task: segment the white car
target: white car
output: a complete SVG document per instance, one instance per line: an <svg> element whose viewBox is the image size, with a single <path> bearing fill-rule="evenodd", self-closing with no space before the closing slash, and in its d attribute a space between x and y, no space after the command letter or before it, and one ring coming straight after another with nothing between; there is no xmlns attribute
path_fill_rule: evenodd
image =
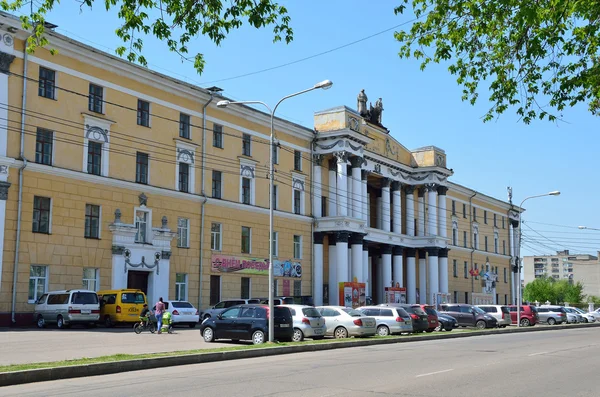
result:
<svg viewBox="0 0 600 397"><path fill-rule="evenodd" d="M339 306L320 306L316 308L325 319L327 330L326 335L339 339L347 338L351 336L360 337L375 336L377 331L375 318L366 316L360 311L351 308Z"/></svg>
<svg viewBox="0 0 600 397"><path fill-rule="evenodd" d="M585 323L591 323L595 322L597 317L600 317L600 313L596 312L588 313L583 310L579 308L573 307L568 307L573 310L582 316Z"/></svg>
<svg viewBox="0 0 600 397"><path fill-rule="evenodd" d="M171 313L171 319L174 326L178 325L187 324L190 328L194 328L199 321L199 313L197 309L189 302L185 301L164 301L165 309Z"/></svg>

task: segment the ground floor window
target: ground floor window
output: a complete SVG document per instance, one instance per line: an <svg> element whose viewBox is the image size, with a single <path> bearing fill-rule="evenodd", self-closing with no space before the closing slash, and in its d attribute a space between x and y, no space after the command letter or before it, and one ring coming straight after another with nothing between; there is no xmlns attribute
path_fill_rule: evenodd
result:
<svg viewBox="0 0 600 397"><path fill-rule="evenodd" d="M294 297L303 295L302 294L301 291L301 281L299 280L294 280L293 287L293 295Z"/></svg>
<svg viewBox="0 0 600 397"><path fill-rule="evenodd" d="M245 299L250 299L250 295L251 279L247 277L242 277L241 280L241 293L240 298Z"/></svg>
<svg viewBox="0 0 600 397"><path fill-rule="evenodd" d="M84 268L83 273L82 288L87 290L94 291L99 291L98 269L94 268Z"/></svg>
<svg viewBox="0 0 600 397"><path fill-rule="evenodd" d="M31 304L35 302L47 291L48 279L47 272L48 274L48 266L32 265L30 267L29 287L28 300Z"/></svg>
<svg viewBox="0 0 600 397"><path fill-rule="evenodd" d="M464 293L465 301L464 303L468 303L468 292L466 292Z"/></svg>
<svg viewBox="0 0 600 397"><path fill-rule="evenodd" d="M176 274L175 296L175 300L178 301L186 301L187 299L187 293L188 287L187 289L188 279L187 274L179 273Z"/></svg>
<svg viewBox="0 0 600 397"><path fill-rule="evenodd" d="M209 304L212 306L219 302L221 297L221 276L211 275L210 278L210 300Z"/></svg>

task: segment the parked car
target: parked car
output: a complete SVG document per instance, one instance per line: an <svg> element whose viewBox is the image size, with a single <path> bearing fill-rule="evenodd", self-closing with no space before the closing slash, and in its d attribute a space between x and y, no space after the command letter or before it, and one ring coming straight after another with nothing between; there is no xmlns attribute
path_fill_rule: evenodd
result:
<svg viewBox="0 0 600 397"><path fill-rule="evenodd" d="M438 319L436 311L434 307L428 305L422 304L421 303L421 308L425 311L428 317L428 328L425 332L433 332L438 326Z"/></svg>
<svg viewBox="0 0 600 397"><path fill-rule="evenodd" d="M146 297L143 291L136 289L121 289L119 290L102 290L97 293L100 300L100 319L104 324L108 328L120 323L135 323L139 321L139 315L143 309L143 305L147 302Z"/></svg>
<svg viewBox="0 0 600 397"><path fill-rule="evenodd" d="M436 312L438 320L438 325L435 329L435 331L440 331L444 330L447 331L451 331L459 326L457 319L447 314L443 314L436 310Z"/></svg>
<svg viewBox="0 0 600 397"><path fill-rule="evenodd" d="M206 310L202 313L202 320L209 318L214 317L220 313L222 313L226 309L235 306L245 304L257 304L261 303L260 298L254 298L250 299L234 299L224 300L218 303L210 308Z"/></svg>
<svg viewBox="0 0 600 397"><path fill-rule="evenodd" d="M578 313L583 317L583 321L586 323L592 323L596 321L596 315L595 317L593 313L588 313L583 310L579 308L573 307L570 308L574 310Z"/></svg>
<svg viewBox="0 0 600 397"><path fill-rule="evenodd" d="M64 290L62 291L55 291L44 294L37 300L34 310L34 320L39 328L43 328L47 323L56 323L58 328L62 329L77 323L90 325L94 325L98 320L100 316L100 309L98 297L95 291L83 290Z"/></svg>
<svg viewBox="0 0 600 397"><path fill-rule="evenodd" d="M478 307L468 304L442 304L440 312L451 316L457 319L459 326L468 327L475 327L479 329L494 328L498 326L497 320Z"/></svg>
<svg viewBox="0 0 600 397"><path fill-rule="evenodd" d="M205 342L213 342L218 339L230 339L234 341L245 340L250 340L255 344L261 344L268 340L268 328L269 310L268 306L257 304L243 304L230 307L212 317L204 319L200 327L201 334ZM274 323L274 339L284 341L291 341L293 337L293 321L291 313L289 309L285 307L275 306L273 315Z"/></svg>
<svg viewBox="0 0 600 397"><path fill-rule="evenodd" d="M366 316L361 312L355 309L339 306L320 306L316 308L325 319L327 328L326 335L335 337L337 339L347 338L351 336L360 337L374 336L376 333L376 322L375 318Z"/></svg>
<svg viewBox="0 0 600 397"><path fill-rule="evenodd" d="M429 319L427 313L423 310L419 304L408 304L386 303L378 305L380 307L400 307L407 311L411 318L413 327L413 332L419 333L425 331L429 328Z"/></svg>
<svg viewBox="0 0 600 397"><path fill-rule="evenodd" d="M538 312L536 307L532 305L521 305L520 322L522 326L533 326L540 322ZM509 305L508 308L510 312L512 325L517 324L517 305Z"/></svg>
<svg viewBox="0 0 600 397"><path fill-rule="evenodd" d="M567 318L566 324L575 324L579 323L580 316L579 316L575 313L570 312L567 307L566 309L565 307Z"/></svg>
<svg viewBox="0 0 600 397"><path fill-rule="evenodd" d="M498 325L500 328L504 328L507 326L512 324L512 322L509 307L502 305L476 305L481 309L490 315L494 317L498 321Z"/></svg>
<svg viewBox="0 0 600 397"><path fill-rule="evenodd" d="M165 307L166 310L171 313L171 319L173 326L180 325L187 325L191 328L193 328L198 324L199 320L199 313L197 309L189 302L185 301L164 301Z"/></svg>
<svg viewBox="0 0 600 397"><path fill-rule="evenodd" d="M324 338L327 328L325 320L321 315L319 311L312 306L304 305L283 305L280 307L286 307L290 310L293 320L293 341L298 342L302 341L306 337L308 337L316 340Z"/></svg>
<svg viewBox="0 0 600 397"><path fill-rule="evenodd" d="M567 313L564 307L555 305L543 305L539 307L538 306L537 311L539 316L540 322L544 322L550 325L561 324L567 321Z"/></svg>
<svg viewBox="0 0 600 397"><path fill-rule="evenodd" d="M412 320L409 313L400 307L389 307L367 306L357 308L366 316L375 318L377 327L377 334L380 336L385 336L393 334L409 333L413 332Z"/></svg>

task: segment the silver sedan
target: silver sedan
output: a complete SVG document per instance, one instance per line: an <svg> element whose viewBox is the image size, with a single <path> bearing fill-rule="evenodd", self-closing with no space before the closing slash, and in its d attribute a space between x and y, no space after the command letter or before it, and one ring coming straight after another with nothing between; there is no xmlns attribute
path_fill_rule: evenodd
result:
<svg viewBox="0 0 600 397"><path fill-rule="evenodd" d="M306 337L314 339L321 339L325 336L327 328L325 320L319 312L312 306L289 304L279 306L288 308L292 314L294 331L293 341L298 342L302 341Z"/></svg>
<svg viewBox="0 0 600 397"><path fill-rule="evenodd" d="M373 336L376 334L376 322L375 318L366 316L360 311L350 308L339 306L320 306L316 308L325 319L327 327L326 335L335 337L336 339L346 338L350 336L360 337Z"/></svg>

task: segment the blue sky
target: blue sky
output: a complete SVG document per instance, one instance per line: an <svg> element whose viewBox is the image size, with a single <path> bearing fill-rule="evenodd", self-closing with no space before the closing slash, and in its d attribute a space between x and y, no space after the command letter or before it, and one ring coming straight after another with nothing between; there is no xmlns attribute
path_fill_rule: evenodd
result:
<svg viewBox="0 0 600 397"><path fill-rule="evenodd" d="M193 41L189 53L202 52L207 62L204 75L198 76L191 64L170 53L163 44L150 37L145 39L145 55L152 69L206 87L214 84L222 88L227 96L239 100L262 100L272 104L285 95L306 88L327 78L335 83L330 90L313 92L287 101L280 106L277 115L312 128L312 112L340 105L356 108L356 95L364 88L371 102L383 97L383 123L397 140L410 149L433 144L447 151L448 166L455 174L452 180L491 196L507 200L507 186L513 186L513 201L517 204L527 196L560 190L560 197L546 197L527 201L524 219L537 233L525 227L524 238L529 240L521 254L546 253L561 249L594 254L600 249L600 231L578 231L577 225L600 228L600 217L594 207L600 188L594 180L600 119L589 114L584 105L564 111L564 122L535 121L529 125L519 123L513 109L493 122L483 123L481 119L488 107L486 86L476 107L461 101L461 90L444 65L433 65L422 73L416 61L400 59L397 54L399 48L392 31L337 51L286 67L244 78L217 81L283 64L346 44L410 20L410 15L395 15L393 9L400 1L370 2L351 0L335 0L323 1L305 0L301 1L283 1L291 14L295 40L291 44L273 43L271 29L258 30L247 27L231 33L219 48L203 36ZM60 26L56 31L112 53L121 42L113 33L118 26L117 11L105 12L102 2L80 14L78 2L65 1L47 19Z"/></svg>

